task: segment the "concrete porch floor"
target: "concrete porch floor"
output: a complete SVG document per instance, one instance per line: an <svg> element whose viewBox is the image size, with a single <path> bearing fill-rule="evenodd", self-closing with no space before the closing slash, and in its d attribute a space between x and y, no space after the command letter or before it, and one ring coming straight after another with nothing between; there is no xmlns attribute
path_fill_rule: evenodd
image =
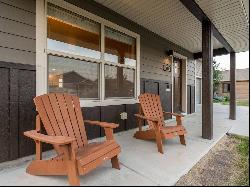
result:
<svg viewBox="0 0 250 187"><path fill-rule="evenodd" d="M243 129L239 132L244 132L248 137L249 125L249 107L237 107L237 121L228 120L229 107L218 104L214 104L214 140L205 140L201 138L201 118L200 105L198 108L197 113L184 117L184 124L188 132L186 138L187 146L180 145L178 138L165 141L164 146L165 155L158 154L155 142L153 141L147 141L137 140L132 137L136 129L116 134L116 139L122 148L122 152L119 158L121 163L121 170L112 169L110 162L107 162L102 166L85 176L80 176L81 184L85 186L93 185L121 186L164 185L173 185L197 163L228 131L235 129ZM33 156L2 164L0 164L0 185L4 186L7 185L25 185L29 186L40 185L56 186L63 185L68 185L67 178L68 177L32 176L25 173L25 169L28 163L33 157ZM49 157L53 152L48 152L44 154Z"/></svg>

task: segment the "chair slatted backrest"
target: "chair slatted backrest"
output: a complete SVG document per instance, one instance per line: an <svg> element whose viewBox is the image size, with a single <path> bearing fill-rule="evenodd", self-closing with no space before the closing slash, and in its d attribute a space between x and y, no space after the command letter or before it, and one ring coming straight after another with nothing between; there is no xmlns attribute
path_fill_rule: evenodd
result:
<svg viewBox="0 0 250 187"><path fill-rule="evenodd" d="M88 143L81 110L80 106L80 102L78 97L67 94L57 93L51 93L36 97L34 100L36 107L36 109L40 117L46 131L48 135L55 136L64 136L71 137L76 139L76 141L73 145L75 149L82 147ZM59 154L60 150L55 145L54 147Z"/></svg>
<svg viewBox="0 0 250 187"><path fill-rule="evenodd" d="M139 96L139 99L141 107L143 113L146 117L150 117L159 118L161 121L161 126L165 125L164 124L164 117L163 110L161 105L160 96L155 94L148 93L144 93ZM150 128L153 129L154 127L153 122L148 120L147 121L148 123Z"/></svg>

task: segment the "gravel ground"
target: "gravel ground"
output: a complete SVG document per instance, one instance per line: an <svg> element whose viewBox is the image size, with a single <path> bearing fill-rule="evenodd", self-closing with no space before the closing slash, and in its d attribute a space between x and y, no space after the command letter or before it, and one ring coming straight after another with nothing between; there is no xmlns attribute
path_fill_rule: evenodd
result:
<svg viewBox="0 0 250 187"><path fill-rule="evenodd" d="M224 136L194 167L185 175L177 182L176 186L228 186L236 185L237 187L236 181L240 178L242 174L242 170L238 167L237 168L237 163L239 163L241 158L237 150L237 145L239 144L239 140L228 136Z"/></svg>

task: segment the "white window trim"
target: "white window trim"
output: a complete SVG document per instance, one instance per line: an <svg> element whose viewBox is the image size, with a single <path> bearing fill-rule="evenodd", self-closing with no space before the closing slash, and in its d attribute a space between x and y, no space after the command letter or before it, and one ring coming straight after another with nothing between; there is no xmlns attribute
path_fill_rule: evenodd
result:
<svg viewBox="0 0 250 187"><path fill-rule="evenodd" d="M201 104L202 102L202 76L199 76L197 73L197 65L198 61L196 59L195 61L195 112L197 112L197 106L198 104L196 99L197 93L197 84L196 86L197 82L197 78L201 80L201 81L200 84L201 82L200 88L201 86L200 94Z"/></svg>
<svg viewBox="0 0 250 187"><path fill-rule="evenodd" d="M107 106L108 105L135 104L139 102L138 97L140 93L140 35L118 25L102 18L87 11L62 0L37 0L36 3L36 96L48 93L48 77L47 54L55 54L65 56L69 56L80 59L85 60L89 60L94 61L101 64L100 69L100 84L99 88L100 100L88 100L80 99L81 107ZM93 59L77 55L68 54L64 54L60 52L56 51L51 51L47 50L47 4L48 2L56 5L71 11L88 18L101 24L101 60ZM104 76L104 64L109 64L104 61L104 28L105 26L109 27L133 37L136 38L136 62L136 68L129 66L123 65L119 65L115 64L115 66L121 66L129 68L135 69L135 98L128 99L124 98L104 99L104 92L105 89L104 84L105 81Z"/></svg>
<svg viewBox="0 0 250 187"><path fill-rule="evenodd" d="M181 64L182 62L182 109L185 115L187 114L187 67L188 59L187 57L180 54L174 51L172 57L172 63L171 67L172 71L171 75L172 81L171 79L172 89L172 112L174 112L174 77L173 79L174 73L174 69L173 64L174 66L173 60L174 62L174 57L180 58L182 60Z"/></svg>

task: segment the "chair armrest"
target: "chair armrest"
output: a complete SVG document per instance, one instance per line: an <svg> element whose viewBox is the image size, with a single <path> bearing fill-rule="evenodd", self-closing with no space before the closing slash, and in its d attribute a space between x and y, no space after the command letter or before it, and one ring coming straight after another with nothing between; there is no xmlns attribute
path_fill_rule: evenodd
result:
<svg viewBox="0 0 250 187"><path fill-rule="evenodd" d="M154 122L158 122L160 120L158 118L150 117L143 116L139 114L135 114L136 117L147 120Z"/></svg>
<svg viewBox="0 0 250 187"><path fill-rule="evenodd" d="M37 141L38 141L50 144L59 145L65 145L73 143L76 139L74 138L62 136L50 136L39 133L37 131L33 130L29 131L24 132L24 135Z"/></svg>
<svg viewBox="0 0 250 187"><path fill-rule="evenodd" d="M96 125L100 126L104 128L109 128L113 129L119 127L119 125L114 123L102 122L98 121L84 120L84 122L86 122L88 124L92 125Z"/></svg>
<svg viewBox="0 0 250 187"><path fill-rule="evenodd" d="M164 114L169 114L173 116L180 117L184 117L184 115L183 114L179 114L170 112L167 112L163 111Z"/></svg>

